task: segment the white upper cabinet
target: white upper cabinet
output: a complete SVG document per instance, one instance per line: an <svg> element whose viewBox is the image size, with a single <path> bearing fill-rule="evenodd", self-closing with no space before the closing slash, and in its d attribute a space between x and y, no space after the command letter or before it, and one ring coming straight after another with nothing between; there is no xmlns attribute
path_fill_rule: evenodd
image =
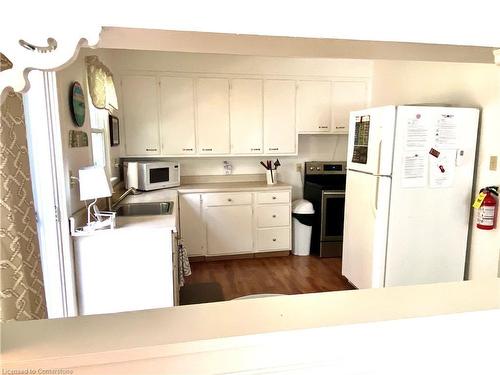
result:
<svg viewBox="0 0 500 375"><path fill-rule="evenodd" d="M264 80L264 113L263 117L264 127L264 153L269 154L292 154L296 153L295 107L296 91L296 85L295 81L287 80Z"/></svg>
<svg viewBox="0 0 500 375"><path fill-rule="evenodd" d="M331 128L331 93L332 83L329 81L299 81L297 87L297 132L329 132Z"/></svg>
<svg viewBox="0 0 500 375"><path fill-rule="evenodd" d="M158 111L158 87L156 77L152 76L131 75L122 77L122 96L124 120L125 132L125 147L127 156L160 155L160 141Z"/></svg>
<svg viewBox="0 0 500 375"><path fill-rule="evenodd" d="M368 100L368 81L333 81L332 94L333 125L333 132L343 133L347 133L349 128L349 113L352 111L359 110L365 108L369 105Z"/></svg>
<svg viewBox="0 0 500 375"><path fill-rule="evenodd" d="M230 151L229 104L229 80L220 78L201 78L197 80L197 129L198 145L197 149L199 154L228 154Z"/></svg>
<svg viewBox="0 0 500 375"><path fill-rule="evenodd" d="M263 152L263 139L262 116L263 107L262 98L262 81L255 79L235 79L231 80L230 95L231 154L259 154Z"/></svg>
<svg viewBox="0 0 500 375"><path fill-rule="evenodd" d="M194 154L196 145L195 138L195 121L194 98L194 79L187 77L182 77L162 76L160 80L160 119L162 139L162 154L171 155L175 155Z"/></svg>

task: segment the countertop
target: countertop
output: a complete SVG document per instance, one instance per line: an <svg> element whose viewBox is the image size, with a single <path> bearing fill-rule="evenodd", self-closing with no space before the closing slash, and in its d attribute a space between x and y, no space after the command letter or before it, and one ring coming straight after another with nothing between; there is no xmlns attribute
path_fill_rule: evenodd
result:
<svg viewBox="0 0 500 375"><path fill-rule="evenodd" d="M135 203L161 202L172 201L174 205L171 215L131 216L118 216L116 219L116 229L136 229L140 230L145 229L165 228L177 232L178 228L178 216L179 212L178 201L178 194L193 193L228 192L255 191L264 191L291 190L293 186L279 182L269 186L265 181L239 181L235 182L220 182L198 183L184 184L177 187L166 189L161 189L127 196L120 204ZM101 231L104 233L110 231ZM102 233L98 231L94 233Z"/></svg>
<svg viewBox="0 0 500 375"><path fill-rule="evenodd" d="M116 219L117 229L137 229L141 230L146 229L154 229L158 228L163 229L168 229L177 232L178 228L178 197L177 190L173 189L163 189L153 191L140 193L140 194L127 196L120 204L135 203L161 202L170 201L174 203L172 214L168 215L129 216L118 216Z"/></svg>
<svg viewBox="0 0 500 375"><path fill-rule="evenodd" d="M293 186L281 182L271 185L268 184L264 181L250 181L246 182L225 182L203 183L183 184L175 189L181 194L188 193L198 193L221 192L257 191L291 190Z"/></svg>
<svg viewBox="0 0 500 375"><path fill-rule="evenodd" d="M161 309L63 319L23 321L2 323L2 360L7 368L80 368L75 373L186 373L189 367L199 366L197 373L207 373L209 363L213 366L226 364L236 353L224 352L221 362L201 362L188 355L202 352L214 356L221 347L227 348L246 347L265 348L264 352L247 359L249 364L263 366L262 362L266 352L271 355L270 363L277 364L282 356L296 349L291 355L305 357L312 354L306 349L318 343L318 337L307 342L306 329L314 329L328 345L320 344L313 351L323 350L319 359L325 360L325 355L342 363L350 352L355 358L364 341L370 340L369 348L364 348L363 355L378 350L383 337L393 338L385 344L393 343L394 348L402 347L406 354L417 351L419 360L411 359L412 366L424 358L423 353L434 341L449 336L442 332L442 323L438 324L439 330L430 342L427 335L437 328L426 323L416 324L412 318L494 309L500 308L500 279L490 279L464 282L294 295L221 302ZM457 324L461 328L449 339L469 351L471 347L464 339L464 329L470 329L472 333L479 332L479 322L485 320L482 314L467 327ZM413 335L423 332L420 349L406 350L413 340L408 340L408 331ZM392 326L385 325L375 333L369 326L354 323L378 322L392 320ZM241 358L232 362L232 367L219 372L232 373L248 364ZM106 367L86 369L80 366L98 366L113 363L120 369ZM143 362L136 362L143 368L132 371L133 361L148 360L149 369ZM356 337L356 348L345 343L350 337ZM496 337L491 325L482 330ZM443 316L442 322L455 322L456 318ZM481 344L478 337L470 337L469 343ZM440 348L430 348L441 356L445 345ZM155 367L153 362L162 360L160 367ZM381 347L381 355L391 351ZM413 323L414 331L406 330ZM490 318L497 322L498 314ZM402 331L401 337L392 337ZM347 361L352 367L356 363Z"/></svg>

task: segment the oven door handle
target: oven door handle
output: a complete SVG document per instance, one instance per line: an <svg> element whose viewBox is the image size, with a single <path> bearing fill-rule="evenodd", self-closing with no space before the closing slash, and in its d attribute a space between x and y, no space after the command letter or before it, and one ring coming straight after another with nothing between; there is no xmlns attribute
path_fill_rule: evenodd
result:
<svg viewBox="0 0 500 375"><path fill-rule="evenodd" d="M323 191L322 193L323 195L338 196L345 196L345 192L338 191L340 192L332 191Z"/></svg>

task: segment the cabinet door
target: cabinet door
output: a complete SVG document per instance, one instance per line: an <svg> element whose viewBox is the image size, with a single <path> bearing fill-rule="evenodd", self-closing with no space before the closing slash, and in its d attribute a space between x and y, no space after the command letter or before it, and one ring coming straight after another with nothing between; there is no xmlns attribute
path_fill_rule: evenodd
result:
<svg viewBox="0 0 500 375"><path fill-rule="evenodd" d="M226 79L212 78L199 78L197 84L197 122L198 154L228 154L230 150L229 115L229 81Z"/></svg>
<svg viewBox="0 0 500 375"><path fill-rule="evenodd" d="M368 103L368 98L367 81L334 81L332 88L332 98L333 122L334 124L333 131L340 133L347 133L349 128L349 113L352 111L363 109L367 107Z"/></svg>
<svg viewBox="0 0 500 375"><path fill-rule="evenodd" d="M125 148L127 156L160 155L160 143L158 113L158 89L156 78L152 76L122 76L122 96L125 133Z"/></svg>
<svg viewBox="0 0 500 375"><path fill-rule="evenodd" d="M331 82L327 81L299 81L297 89L297 130L300 132L329 132L331 125Z"/></svg>
<svg viewBox="0 0 500 375"><path fill-rule="evenodd" d="M240 206L214 206L205 208L205 217L207 236L207 251L208 255L218 255L244 253L249 253L253 252L253 245L252 226L253 218L251 205L242 205Z"/></svg>
<svg viewBox="0 0 500 375"><path fill-rule="evenodd" d="M262 121L262 81L253 79L235 79L231 81L230 102L231 145L231 152L234 154L257 154L262 153L263 144Z"/></svg>
<svg viewBox="0 0 500 375"><path fill-rule="evenodd" d="M189 256L201 256L206 255L206 246L201 205L201 194L191 194L179 194L180 220L180 233Z"/></svg>
<svg viewBox="0 0 500 375"><path fill-rule="evenodd" d="M195 154L195 138L194 83L192 78L178 77L160 77L160 84L161 101L160 106L160 119L162 134L162 154L172 155Z"/></svg>
<svg viewBox="0 0 500 375"><path fill-rule="evenodd" d="M269 154L292 154L296 152L295 108L296 85L295 81L285 80L265 80L264 85L264 153Z"/></svg>

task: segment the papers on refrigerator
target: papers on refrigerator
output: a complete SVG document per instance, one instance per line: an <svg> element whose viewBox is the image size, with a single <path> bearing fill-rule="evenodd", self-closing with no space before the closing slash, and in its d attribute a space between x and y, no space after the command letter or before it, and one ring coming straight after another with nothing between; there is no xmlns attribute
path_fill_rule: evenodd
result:
<svg viewBox="0 0 500 375"><path fill-rule="evenodd" d="M403 172L401 186L405 188L411 188L422 187L426 186L427 181L426 177L427 155L424 151L414 151L412 152L406 152L404 156L403 167Z"/></svg>
<svg viewBox="0 0 500 375"><path fill-rule="evenodd" d="M454 119L454 115L449 115L443 114L437 122L435 132L435 140L434 144L437 149L457 149L457 125Z"/></svg>
<svg viewBox="0 0 500 375"><path fill-rule="evenodd" d="M427 123L422 120L420 116L416 115L419 117L408 119L406 130L407 130L406 137L406 149L424 149L428 147L429 137L429 127Z"/></svg>

